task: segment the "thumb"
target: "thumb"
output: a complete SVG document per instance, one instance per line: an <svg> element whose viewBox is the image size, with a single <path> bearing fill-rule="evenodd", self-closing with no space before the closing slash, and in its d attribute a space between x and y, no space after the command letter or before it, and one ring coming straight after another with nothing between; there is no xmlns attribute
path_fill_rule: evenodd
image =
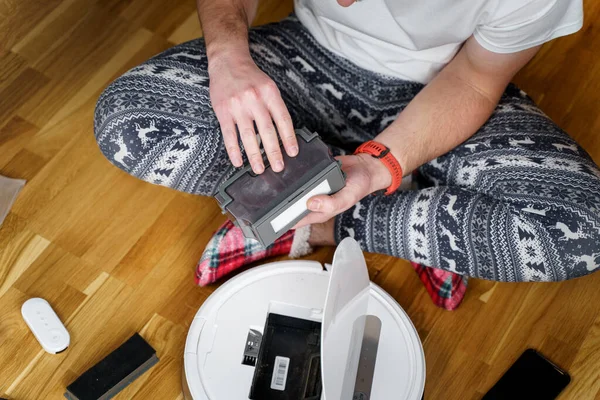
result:
<svg viewBox="0 0 600 400"><path fill-rule="evenodd" d="M330 208L328 203L332 201L331 196L325 195L318 195L310 198L307 202L307 207L310 211L317 212L326 212L328 208Z"/></svg>

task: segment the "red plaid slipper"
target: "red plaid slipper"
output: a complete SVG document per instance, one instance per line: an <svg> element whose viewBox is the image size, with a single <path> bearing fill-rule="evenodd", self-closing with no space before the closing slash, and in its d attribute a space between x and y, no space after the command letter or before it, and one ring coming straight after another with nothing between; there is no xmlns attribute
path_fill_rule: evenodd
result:
<svg viewBox="0 0 600 400"><path fill-rule="evenodd" d="M249 263L272 256L283 255L289 254L291 249L294 235L294 231L290 230L271 245L265 248L257 240L250 240L245 238L241 229L228 220L217 230L207 245L205 250L197 266L195 279L197 285L204 286L212 283L220 278Z"/></svg>
<svg viewBox="0 0 600 400"><path fill-rule="evenodd" d="M291 252L294 239L295 231L291 230L286 233L273 244L265 248L256 241L245 238L241 230L228 220L218 229L209 242L197 266L195 278L197 284L203 286L213 283L220 278L249 263L273 256L287 255ZM436 268L425 267L415 263L411 263L420 278L433 301L437 306L448 310L452 310L458 307L464 297L467 281L466 277ZM309 249L301 249L298 255L308 254ZM303 237L299 242L309 240Z"/></svg>
<svg viewBox="0 0 600 400"><path fill-rule="evenodd" d="M421 280L435 305L448 310L454 310L460 305L465 295L467 284L467 277L440 269L423 266L417 263L411 262L411 264Z"/></svg>

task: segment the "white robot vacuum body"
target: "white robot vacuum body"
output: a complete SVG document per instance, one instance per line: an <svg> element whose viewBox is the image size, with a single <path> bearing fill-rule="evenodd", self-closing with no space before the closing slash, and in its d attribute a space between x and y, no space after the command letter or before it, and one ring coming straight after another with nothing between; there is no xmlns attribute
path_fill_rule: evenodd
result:
<svg viewBox="0 0 600 400"><path fill-rule="evenodd" d="M327 271L320 263L312 261L289 261L272 263L246 271L225 283L206 300L194 318L187 337L184 356L183 387L185 398L189 400L242 400L253 399L252 392L257 393L258 384L262 382L260 400L266 400L263 393L268 393L268 399L293 399L284 393L294 390L300 376L291 371L298 371L297 359L298 349L278 347L276 353L269 348L258 349L269 344L261 340L268 316L278 316L273 321L303 321L297 330L320 328L320 340L310 339L308 349L314 359L315 344L320 342L319 370L302 372L303 393L297 400L314 399L318 389L321 400L382 400L393 399L420 400L423 394L425 379L424 352L416 330L407 315L392 297L369 280L366 264L360 246L352 238L346 238L337 248L332 266ZM268 377L256 378L256 363L261 361L258 353L269 354ZM316 383L314 374L319 372L320 382Z"/></svg>

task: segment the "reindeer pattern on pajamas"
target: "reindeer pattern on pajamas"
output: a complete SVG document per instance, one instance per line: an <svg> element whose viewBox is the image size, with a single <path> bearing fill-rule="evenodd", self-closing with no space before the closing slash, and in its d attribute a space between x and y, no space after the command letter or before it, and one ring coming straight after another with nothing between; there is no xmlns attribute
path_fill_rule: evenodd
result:
<svg viewBox="0 0 600 400"><path fill-rule="evenodd" d="M493 115L475 135L448 153L420 167L416 179L418 190L398 192L390 196L369 196L335 219L335 239L353 236L366 251L386 254L473 277L501 281L558 281L586 275L600 267L600 172L588 154L546 116L525 93L511 85L507 89ZM197 39L174 47L130 70L107 88L98 101L95 117L95 133L100 149L113 164L134 176L148 182L203 196L212 196L219 184L234 173L224 148L219 125L210 103L206 53L203 39ZM421 89L423 85L367 71L327 51L316 42L294 16L281 22L250 29L250 52L258 66L276 82L296 126L318 132L336 155L352 152L360 143L371 139L388 126Z"/></svg>

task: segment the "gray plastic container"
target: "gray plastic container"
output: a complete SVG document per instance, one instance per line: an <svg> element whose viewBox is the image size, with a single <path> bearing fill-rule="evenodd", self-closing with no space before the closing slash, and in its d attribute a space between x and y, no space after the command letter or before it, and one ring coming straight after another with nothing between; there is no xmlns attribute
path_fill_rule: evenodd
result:
<svg viewBox="0 0 600 400"><path fill-rule="evenodd" d="M254 174L250 166L245 166L220 186L215 196L224 213L228 214L231 220L242 229L245 237L255 239L265 247L271 244L291 228L309 212L306 208L306 200L314 195L335 193L345 186L345 176L341 169L341 163L334 159L328 148L318 135L303 128L296 131L300 153L295 157L289 157L283 152L285 167L282 172L274 172L265 158L265 171L259 175Z"/></svg>

